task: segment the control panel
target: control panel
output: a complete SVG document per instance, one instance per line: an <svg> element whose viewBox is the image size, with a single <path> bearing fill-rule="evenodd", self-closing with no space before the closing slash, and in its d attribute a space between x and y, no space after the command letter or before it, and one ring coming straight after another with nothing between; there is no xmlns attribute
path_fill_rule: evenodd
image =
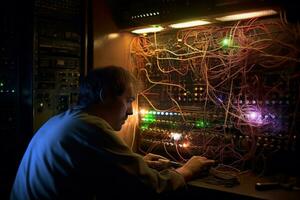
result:
<svg viewBox="0 0 300 200"><path fill-rule="evenodd" d="M72 104L76 103L78 94L81 60L82 25L81 23L81 1L79 0L62 1L52 0L37 0L35 3L35 9L34 56L34 105L34 129L38 128L50 117L60 112L67 110Z"/></svg>
<svg viewBox="0 0 300 200"><path fill-rule="evenodd" d="M222 24L222 23L183 29L174 29L136 37L133 41L131 49L133 62L136 66L137 75L143 82L144 89L140 94L138 100L139 127L140 133L140 149L145 152L157 151L177 161L185 161L193 155L199 155L214 159L221 163L240 169L250 168L263 172L272 159L279 156L279 161L276 165L280 168L284 165L295 166L297 139L299 135L299 44L299 34L294 26L276 18L254 19Z"/></svg>

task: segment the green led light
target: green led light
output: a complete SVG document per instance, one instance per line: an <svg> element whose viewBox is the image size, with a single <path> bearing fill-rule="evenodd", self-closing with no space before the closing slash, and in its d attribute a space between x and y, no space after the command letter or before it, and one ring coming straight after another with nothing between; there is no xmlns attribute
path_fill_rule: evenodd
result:
<svg viewBox="0 0 300 200"><path fill-rule="evenodd" d="M149 125L142 125L141 128L141 130L145 130L149 128Z"/></svg>
<svg viewBox="0 0 300 200"><path fill-rule="evenodd" d="M156 122L156 118L154 114L154 111L150 111L146 114L145 114L143 118L141 119L143 122L142 126L147 126L148 128L149 124Z"/></svg>
<svg viewBox="0 0 300 200"><path fill-rule="evenodd" d="M154 115L149 113L145 115L144 118L146 118L150 120L156 119Z"/></svg>
<svg viewBox="0 0 300 200"><path fill-rule="evenodd" d="M233 40L230 38L224 38L221 42L221 46L224 48L232 47L233 45Z"/></svg>
<svg viewBox="0 0 300 200"><path fill-rule="evenodd" d="M195 122L197 128L204 128L208 127L209 123L207 121L200 119Z"/></svg>
<svg viewBox="0 0 300 200"><path fill-rule="evenodd" d="M223 38L222 45L224 46L228 46L229 44L229 39L225 38L224 40Z"/></svg>

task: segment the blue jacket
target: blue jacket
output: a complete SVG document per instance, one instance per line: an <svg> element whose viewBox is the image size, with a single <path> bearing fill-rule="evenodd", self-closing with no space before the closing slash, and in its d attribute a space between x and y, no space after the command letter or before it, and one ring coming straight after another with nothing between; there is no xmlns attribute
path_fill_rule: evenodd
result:
<svg viewBox="0 0 300 200"><path fill-rule="evenodd" d="M75 107L63 113L57 115L48 120L37 132L32 139L24 155L18 170L12 190L11 195L11 200L74 199L103 199L103 197L114 199L121 197L124 199L138 197L142 194L144 199L145 196L150 198L153 195L175 190L185 185L183 177L175 171L170 169L162 171L157 171L148 167L144 161L142 156L133 152L116 134L109 124L99 117L90 115Z"/></svg>

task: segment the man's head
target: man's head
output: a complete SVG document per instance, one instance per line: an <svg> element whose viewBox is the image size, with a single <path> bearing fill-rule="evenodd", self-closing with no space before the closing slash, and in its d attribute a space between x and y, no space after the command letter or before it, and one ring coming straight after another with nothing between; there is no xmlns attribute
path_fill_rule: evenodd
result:
<svg viewBox="0 0 300 200"><path fill-rule="evenodd" d="M136 95L138 82L132 74L128 71L121 67L111 66L99 68L93 70L85 77L81 83L80 88L80 92L79 96L78 105L88 108L92 109L91 112L97 115L107 121L112 127L116 131L120 130L122 126L125 122L128 116L132 114L132 103L134 100Z"/></svg>

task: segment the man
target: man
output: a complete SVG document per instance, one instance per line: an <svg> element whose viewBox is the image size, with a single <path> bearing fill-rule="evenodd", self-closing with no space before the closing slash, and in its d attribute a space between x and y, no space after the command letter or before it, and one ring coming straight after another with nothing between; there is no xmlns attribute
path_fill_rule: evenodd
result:
<svg viewBox="0 0 300 200"><path fill-rule="evenodd" d="M193 157L182 167L175 169L167 169L160 171L150 168L147 163L160 163L163 157L151 154L143 157L131 151L125 143L117 136L115 131L119 131L129 115L133 113L132 106L136 93L136 79L126 70L120 67L109 66L91 71L81 84L78 105L49 119L37 132L32 139L24 155L18 170L11 194L11 199L84 199L100 199L104 197L108 199L141 197L140 194L151 199L153 195L173 191L182 187L201 170L215 162L202 157Z"/></svg>

